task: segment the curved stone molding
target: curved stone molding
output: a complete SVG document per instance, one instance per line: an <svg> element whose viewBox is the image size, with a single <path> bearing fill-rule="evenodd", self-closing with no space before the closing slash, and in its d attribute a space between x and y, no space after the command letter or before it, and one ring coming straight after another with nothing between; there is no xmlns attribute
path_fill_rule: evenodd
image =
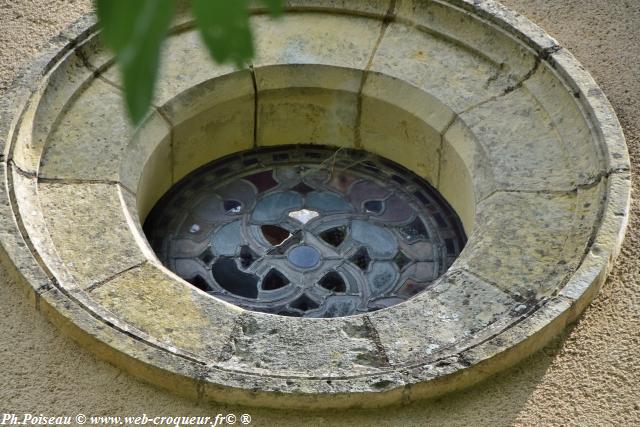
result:
<svg viewBox="0 0 640 427"><path fill-rule="evenodd" d="M123 110L121 86L111 55L102 47L90 15L59 35L0 101L0 144L3 151L0 198L0 238L3 260L24 284L37 309L101 357L147 381L197 399L283 408L373 407L434 396L468 386L534 352L577 317L601 287L620 248L628 217L630 190L629 160L622 131L610 104L590 76L571 55L531 22L490 0L416 0L378 1L290 0L284 18L273 22L254 6L252 18L258 54L245 71L212 64L187 16L179 16L167 43L153 107L141 127L133 130ZM142 233L141 223L161 196L182 177L214 159L251 148L292 144L315 144L366 150L405 166L437 188L459 214L470 240L451 268L426 291L399 305L366 314L332 319L290 318L245 310L205 294L177 277L159 262Z"/></svg>

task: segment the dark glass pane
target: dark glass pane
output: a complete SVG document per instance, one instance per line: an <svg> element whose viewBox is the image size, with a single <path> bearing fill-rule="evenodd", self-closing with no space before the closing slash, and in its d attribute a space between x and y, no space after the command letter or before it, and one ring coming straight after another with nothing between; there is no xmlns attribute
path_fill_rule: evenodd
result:
<svg viewBox="0 0 640 427"><path fill-rule="evenodd" d="M273 171L270 170L254 174L244 178L246 180L254 184L258 191L259 194L266 191L277 186L278 184L273 177Z"/></svg>
<svg viewBox="0 0 640 427"><path fill-rule="evenodd" d="M291 190L299 193L303 195L306 195L311 192L315 189L311 187L310 186L303 182L302 182L297 185L291 188Z"/></svg>
<svg viewBox="0 0 640 427"><path fill-rule="evenodd" d="M285 240L291 236L291 233L287 230L278 226L274 225L264 225L260 227L264 237L271 245L276 246L282 244Z"/></svg>
<svg viewBox="0 0 640 427"><path fill-rule="evenodd" d="M397 175L394 175L390 178L392 178L392 180L402 185L406 184L407 182L405 179Z"/></svg>
<svg viewBox="0 0 640 427"><path fill-rule="evenodd" d="M442 216L438 213L433 213L432 216L436 221L439 227L443 228L447 226L446 222L445 221Z"/></svg>
<svg viewBox="0 0 640 427"><path fill-rule="evenodd" d="M209 265L214 258L214 256L209 247L204 252L203 251L199 257L203 262L204 264Z"/></svg>
<svg viewBox="0 0 640 427"><path fill-rule="evenodd" d="M330 272L324 276L318 283L319 285L328 290L334 292L346 292L346 286L342 277L339 273L335 272Z"/></svg>
<svg viewBox="0 0 640 427"><path fill-rule="evenodd" d="M414 196L419 199L422 203L427 204L429 204L429 199L423 194L419 191L415 191L417 192L414 192Z"/></svg>
<svg viewBox="0 0 640 427"><path fill-rule="evenodd" d="M222 176L229 174L230 170L230 169L226 167L222 167L214 171L214 174L219 177Z"/></svg>
<svg viewBox="0 0 640 427"><path fill-rule="evenodd" d="M249 166L254 165L258 163L258 160L255 158L248 158L243 161L243 163L245 166Z"/></svg>
<svg viewBox="0 0 640 427"><path fill-rule="evenodd" d="M272 268L267 274L264 278L262 284L262 290L274 290L279 289L289 284L290 282L283 274L276 270Z"/></svg>
<svg viewBox="0 0 640 427"><path fill-rule="evenodd" d="M364 168L370 171L375 173L379 173L380 171L376 165L371 162L366 161L368 162L363 162L362 165Z"/></svg>
<svg viewBox="0 0 640 427"><path fill-rule="evenodd" d="M455 254L455 245L453 240L448 238L446 239L445 240L445 244L447 249L447 253L450 254Z"/></svg>
<svg viewBox="0 0 640 427"><path fill-rule="evenodd" d="M368 251L362 246L349 260L361 269L361 270L366 271L371 261Z"/></svg>
<svg viewBox="0 0 640 427"><path fill-rule="evenodd" d="M305 157L313 159L320 159L325 157L325 155L324 153L316 152L305 152Z"/></svg>
<svg viewBox="0 0 640 427"><path fill-rule="evenodd" d="M346 236L347 232L346 227L337 227L325 231L320 233L320 236L322 240L335 247L338 247L344 240Z"/></svg>
<svg viewBox="0 0 640 427"><path fill-rule="evenodd" d="M187 281L197 288L203 291L207 292L211 291L211 289L207 282L202 276L198 275L197 275Z"/></svg>
<svg viewBox="0 0 640 427"><path fill-rule="evenodd" d="M394 261L398 267L400 271L407 265L412 261L404 254L400 250L397 255L394 257Z"/></svg>
<svg viewBox="0 0 640 427"><path fill-rule="evenodd" d="M372 200L364 203L364 208L365 212L370 213L377 214L381 213L384 207L384 203L382 201L378 200Z"/></svg>
<svg viewBox="0 0 640 427"><path fill-rule="evenodd" d="M305 294L304 294L290 304L291 307L299 310L303 312L314 309L318 308L319 306L315 301L310 298Z"/></svg>
<svg viewBox="0 0 640 427"><path fill-rule="evenodd" d="M408 225L401 228L401 230L405 239L411 242L420 239L429 239L429 235L424 224L420 218L416 218L412 223Z"/></svg>
<svg viewBox="0 0 640 427"><path fill-rule="evenodd" d="M258 257L258 256L249 246L245 245L241 247L240 256L240 261L241 267L246 269L252 265Z"/></svg>
<svg viewBox="0 0 640 427"><path fill-rule="evenodd" d="M227 214L236 214L241 212L241 203L235 200L224 200L223 205L224 209Z"/></svg>
<svg viewBox="0 0 640 427"><path fill-rule="evenodd" d="M235 295L247 298L255 299L258 295L258 277L252 274L245 273L239 270L234 260L229 258L219 258L212 267L212 271L213 277L217 284L226 290Z"/></svg>

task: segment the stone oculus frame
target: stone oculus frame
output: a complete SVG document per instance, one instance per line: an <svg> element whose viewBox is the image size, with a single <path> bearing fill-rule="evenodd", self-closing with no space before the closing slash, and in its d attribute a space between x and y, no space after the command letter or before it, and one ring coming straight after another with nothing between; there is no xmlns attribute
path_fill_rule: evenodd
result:
<svg viewBox="0 0 640 427"><path fill-rule="evenodd" d="M255 7L252 13L258 53L249 71L213 65L186 16L179 16L166 45L154 106L138 130L131 129L122 107L121 85L110 54L101 47L93 16L87 16L57 37L0 101L0 142L3 151L0 229L3 260L26 288L37 309L97 355L147 381L196 399L283 408L374 407L434 396L468 386L534 352L577 317L601 287L620 248L628 216L630 192L629 158L620 125L603 92L575 59L537 26L491 0L420 1L288 0L284 17L274 22ZM459 213L470 240L457 261L430 289L397 306L357 316L329 319L290 318L246 311L204 294L162 267L148 245L139 225L159 197L187 173L216 158L253 147L300 143L362 148L404 165L436 187Z"/></svg>

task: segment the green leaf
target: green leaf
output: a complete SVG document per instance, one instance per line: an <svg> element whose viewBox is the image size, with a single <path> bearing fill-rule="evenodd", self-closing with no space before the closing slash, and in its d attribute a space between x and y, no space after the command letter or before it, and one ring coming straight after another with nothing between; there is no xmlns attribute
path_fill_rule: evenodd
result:
<svg viewBox="0 0 640 427"><path fill-rule="evenodd" d="M269 9L270 13L274 16L279 16L282 14L283 8L283 0L262 0L262 1Z"/></svg>
<svg viewBox="0 0 640 427"><path fill-rule="evenodd" d="M236 66L241 67L253 57L253 41L249 24L248 5L248 0L192 0L192 11L204 41L209 50L211 55L217 63L233 62Z"/></svg>
<svg viewBox="0 0 640 427"><path fill-rule="evenodd" d="M122 74L124 84L126 104L133 124L138 124L145 116L151 103L159 65L160 46L168 30L175 8L175 0L96 0L97 12L105 43L115 52L117 62Z"/></svg>

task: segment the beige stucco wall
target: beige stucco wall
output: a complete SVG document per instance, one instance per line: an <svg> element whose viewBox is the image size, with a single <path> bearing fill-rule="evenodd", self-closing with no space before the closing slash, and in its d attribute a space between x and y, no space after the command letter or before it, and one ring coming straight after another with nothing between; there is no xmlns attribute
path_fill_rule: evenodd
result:
<svg viewBox="0 0 640 427"><path fill-rule="evenodd" d="M63 335L30 306L20 287L0 271L0 413L9 412L61 415L89 414L132 415L145 413L151 415L208 415L220 413L252 414L253 426L342 425L359 426L388 425L640 425L640 260L640 203L635 200L629 230L622 253L606 286L578 323L561 338L519 365L469 390L434 401L377 411L328 413L290 413L244 408L203 405L181 399L141 383L117 369L100 361ZM640 162L640 0L504 0L505 4L523 13L554 36L588 68L610 99L622 122L635 168ZM46 40L91 7L89 0L0 0L0 97L13 77ZM640 189L638 177L634 177L634 195L637 200Z"/></svg>

